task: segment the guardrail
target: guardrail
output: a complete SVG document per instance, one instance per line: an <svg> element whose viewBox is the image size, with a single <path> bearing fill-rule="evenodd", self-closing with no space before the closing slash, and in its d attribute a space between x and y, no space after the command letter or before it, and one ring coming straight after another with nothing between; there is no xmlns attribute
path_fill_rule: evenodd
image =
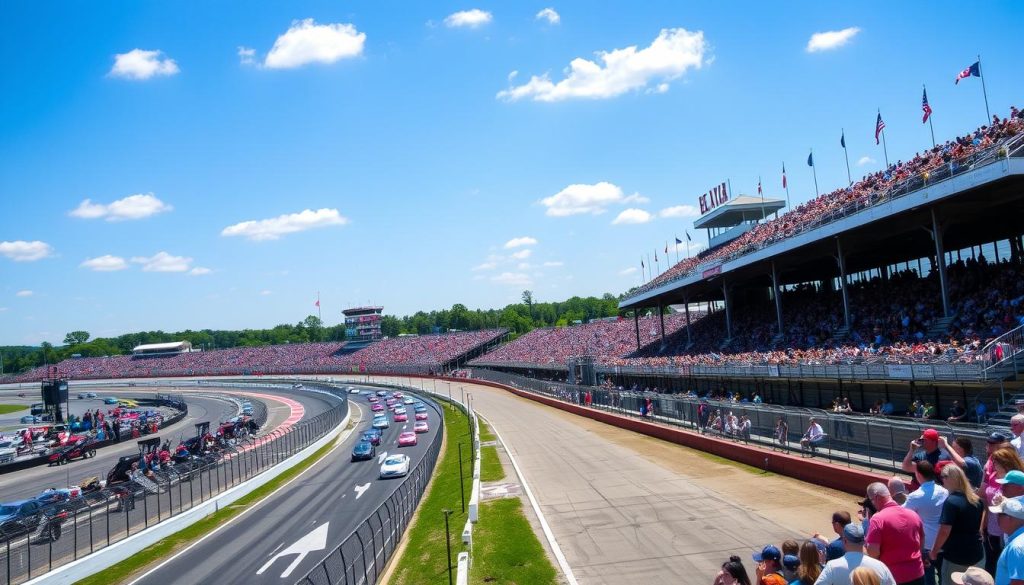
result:
<svg viewBox="0 0 1024 585"><path fill-rule="evenodd" d="M297 585L371 585L377 583L395 552L414 514L433 473L441 448L445 428L442 409L435 402L427 401L437 411L441 423L425 455L385 501L315 567L297 581ZM408 390L412 389L390 384L386 386Z"/></svg>
<svg viewBox="0 0 1024 585"><path fill-rule="evenodd" d="M611 390L601 387L576 386L488 370L474 369L473 377L503 384L570 403L588 406L705 433L715 434L739 442L757 444L788 452L817 456L831 462L849 465L856 465L891 473L900 473L901 462L912 440L918 439L926 428L935 428L952 442L952 436L965 436L971 439L976 458L984 459L986 438L995 427L970 424L952 424L945 421L909 419L836 413L812 408L717 401L706 401L710 413L705 417L699 416L698 410L701 400L677 394L639 393ZM749 431L728 433L723 423L721 430L711 425L716 409L724 420L730 412L738 418L746 415L750 421ZM820 424L826 434L825 440L811 449L801 449L800 441L812 417ZM785 421L787 430L784 434L776 434L779 418ZM650 398L654 413L646 412L646 402ZM590 404L585 398L590 391Z"/></svg>
<svg viewBox="0 0 1024 585"><path fill-rule="evenodd" d="M329 392L342 400L338 405L310 419L304 420L285 430L278 430L234 443L223 442L218 449L175 464L165 463L147 473L131 470L128 481L81 493L76 490L58 490L53 494L54 502L46 504L24 519L0 521L0 555L3 565L0 583L12 584L24 582L125 539L145 529L187 512L223 492L245 482L294 455L335 428L347 416L348 404L346 393L318 383L316 390ZM129 463L139 455L121 457ZM228 382L216 382L220 386L234 386Z"/></svg>

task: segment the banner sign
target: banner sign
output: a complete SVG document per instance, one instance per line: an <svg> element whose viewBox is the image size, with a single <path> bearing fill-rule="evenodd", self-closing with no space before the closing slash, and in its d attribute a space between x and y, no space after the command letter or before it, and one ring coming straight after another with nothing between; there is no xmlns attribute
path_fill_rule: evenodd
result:
<svg viewBox="0 0 1024 585"><path fill-rule="evenodd" d="M701 215L703 215L728 201L729 197L727 190L727 183L723 181L720 185L713 188L699 197L700 211Z"/></svg>

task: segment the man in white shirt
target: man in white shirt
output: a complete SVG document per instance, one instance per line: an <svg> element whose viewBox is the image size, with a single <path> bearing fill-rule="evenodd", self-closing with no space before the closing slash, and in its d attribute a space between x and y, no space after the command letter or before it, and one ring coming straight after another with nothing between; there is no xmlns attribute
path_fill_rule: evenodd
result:
<svg viewBox="0 0 1024 585"><path fill-rule="evenodd" d="M1010 418L1010 425L1011 431L1014 437L1011 441L1011 445L1015 448L1020 456L1024 459L1024 414L1019 414L1019 413Z"/></svg>
<svg viewBox="0 0 1024 585"><path fill-rule="evenodd" d="M925 460L915 462L915 475L920 488L908 494L904 507L917 513L922 522L924 530L924 552L921 558L926 558L934 545L939 527L939 523L944 503L949 494L945 488L935 483L935 475L934 468L931 463ZM938 572L938 562L925 565L924 585L935 585Z"/></svg>
<svg viewBox="0 0 1024 585"><path fill-rule="evenodd" d="M824 432L820 424L817 423L815 418L809 418L809 424L808 428L800 442L803 449L810 448L813 453L814 448L824 440Z"/></svg>
<svg viewBox="0 0 1024 585"><path fill-rule="evenodd" d="M888 568L880 561L864 554L864 531L859 523L853 522L844 527L842 537L845 553L843 557L828 562L815 582L815 585L849 585L851 581L851 573L860 566L872 569L880 578L880 585L896 585L896 581Z"/></svg>

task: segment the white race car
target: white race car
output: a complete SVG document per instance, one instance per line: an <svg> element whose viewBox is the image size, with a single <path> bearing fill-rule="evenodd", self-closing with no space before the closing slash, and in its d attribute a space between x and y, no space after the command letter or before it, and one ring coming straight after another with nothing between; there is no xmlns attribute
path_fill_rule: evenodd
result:
<svg viewBox="0 0 1024 585"><path fill-rule="evenodd" d="M380 478L383 479L398 477L403 477L407 475L409 471L410 461L410 456L403 454L389 455L384 461L380 468Z"/></svg>

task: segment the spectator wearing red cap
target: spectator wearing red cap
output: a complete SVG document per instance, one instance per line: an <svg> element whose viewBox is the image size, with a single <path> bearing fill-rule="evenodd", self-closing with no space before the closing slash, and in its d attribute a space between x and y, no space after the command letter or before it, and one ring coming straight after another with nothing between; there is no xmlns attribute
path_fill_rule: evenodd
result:
<svg viewBox="0 0 1024 585"><path fill-rule="evenodd" d="M939 446L940 438L938 431L933 428L929 428L922 433L921 437L910 442L910 446L901 466L902 470L909 473L915 473L916 469L915 462L923 460L928 461L934 468L938 466L939 462L951 460L950 454Z"/></svg>

